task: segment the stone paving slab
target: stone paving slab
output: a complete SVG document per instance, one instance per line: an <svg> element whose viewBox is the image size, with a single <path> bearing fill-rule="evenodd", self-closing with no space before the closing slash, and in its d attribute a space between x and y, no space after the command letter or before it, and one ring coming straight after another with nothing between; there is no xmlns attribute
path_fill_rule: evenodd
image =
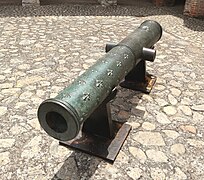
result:
<svg viewBox="0 0 204 180"><path fill-rule="evenodd" d="M165 179L169 180L190 179L204 179L204 142L203 138L204 134L204 75L203 71L204 67L204 21L185 17L182 14L182 8L178 7L168 8L156 8L148 5L135 7L129 6L104 8L100 6L52 6L34 7L0 6L0 100L0 131L0 176L2 180L31 179L41 180L46 179L66 179L83 180L116 179L125 180L129 179L156 180ZM131 32L142 22L148 19L156 20L165 28L161 41L155 46L158 50L157 57L154 63L148 63L148 71L158 77L157 83L150 95L119 88L118 97L112 102L112 110L113 118L122 121L126 120L134 127L113 165L95 157L60 146L57 141L47 135L40 127L36 115L37 108L42 101L48 98L56 96L59 91L69 84L104 54L104 47L107 42L118 42Z"/></svg>

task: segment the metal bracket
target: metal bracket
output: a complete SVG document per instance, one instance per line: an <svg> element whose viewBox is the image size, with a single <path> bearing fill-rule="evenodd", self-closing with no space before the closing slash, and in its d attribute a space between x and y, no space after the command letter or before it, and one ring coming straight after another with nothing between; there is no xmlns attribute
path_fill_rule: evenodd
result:
<svg viewBox="0 0 204 180"><path fill-rule="evenodd" d="M156 56L156 52L154 49L144 48L143 49L142 58L138 64L127 74L124 81L120 83L120 86L126 88L133 90L140 91L144 93L150 93L156 81L156 77L147 73L146 70L146 61L150 61L153 62Z"/></svg>
<svg viewBox="0 0 204 180"><path fill-rule="evenodd" d="M117 90L113 90L112 92L104 101L91 115L85 122L83 126L81 136L71 141L64 142L60 141L61 145L69 147L97 156L106 160L112 163L113 163L117 156L121 148L131 129L130 125L111 120L110 105L110 100L111 100L116 96Z"/></svg>

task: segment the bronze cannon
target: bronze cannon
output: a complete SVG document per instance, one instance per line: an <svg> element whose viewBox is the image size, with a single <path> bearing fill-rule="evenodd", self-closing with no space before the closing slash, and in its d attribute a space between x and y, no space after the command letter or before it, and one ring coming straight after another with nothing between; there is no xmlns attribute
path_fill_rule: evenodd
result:
<svg viewBox="0 0 204 180"><path fill-rule="evenodd" d="M149 93L156 79L146 73L146 66L145 61L154 61L157 52L154 49L154 44L162 37L162 28L159 23L149 20L144 22L133 32L120 42L117 44L110 44L106 45L106 51L107 53L85 72L81 75L71 84L63 90L54 98L43 101L40 105L38 111L38 118L41 126L49 135L61 141L69 141L77 137L81 129L85 132L87 132L113 140L117 133L115 133L112 127L114 123L110 122L110 113L107 105L112 98L116 95L115 89L119 84L124 87ZM109 119L107 120L100 120L100 122L96 119ZM109 126L108 129L104 126ZM73 144L73 141L68 144ZM124 78L125 80L121 83Z"/></svg>

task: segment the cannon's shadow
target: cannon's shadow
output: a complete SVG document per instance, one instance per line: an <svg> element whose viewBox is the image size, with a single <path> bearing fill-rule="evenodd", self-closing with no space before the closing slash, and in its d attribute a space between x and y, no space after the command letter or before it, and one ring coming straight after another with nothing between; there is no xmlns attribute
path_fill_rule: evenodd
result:
<svg viewBox="0 0 204 180"><path fill-rule="evenodd" d="M112 114L113 120L119 121L122 122L126 122L128 118L129 119L131 115L139 117L143 117L145 113L146 112L142 110L137 108L137 105L139 105L139 101L140 101L143 95L144 94L138 91L135 91L120 87L118 87L119 91L116 97L112 102Z"/></svg>
<svg viewBox="0 0 204 180"><path fill-rule="evenodd" d="M87 180L91 178L96 172L97 174L97 169L104 165L105 162L109 162L100 158L81 152L77 150L73 150L75 151L66 159L64 163L52 179L53 180L78 180L85 179ZM143 95L142 93L118 87L119 90L117 95L115 99L111 101L111 109L112 119L116 121L123 122L129 122L129 118L132 114L132 110L134 107L135 112L133 113L135 113L142 118L144 115L145 111L135 108L139 102Z"/></svg>
<svg viewBox="0 0 204 180"><path fill-rule="evenodd" d="M98 168L99 164L101 163L102 159L80 152L76 151L74 151L64 162L64 163L52 179L53 180L74 180L89 179L95 172Z"/></svg>
<svg viewBox="0 0 204 180"><path fill-rule="evenodd" d="M190 29L197 31L204 31L204 20L201 19L191 18L183 15L184 4L178 4L172 7L157 7L153 5L151 0L138 0L136 4L127 6L125 5L112 6L108 7L103 7L100 5L85 4L81 5L71 4L48 5L32 7L12 6L0 6L0 17L21 17L44 16L123 16L144 17L156 15L171 15L175 16L184 20L184 26Z"/></svg>

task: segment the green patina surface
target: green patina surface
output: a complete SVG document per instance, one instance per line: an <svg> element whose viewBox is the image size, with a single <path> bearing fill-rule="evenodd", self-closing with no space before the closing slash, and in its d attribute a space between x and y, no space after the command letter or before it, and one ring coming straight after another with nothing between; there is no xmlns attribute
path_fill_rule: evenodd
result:
<svg viewBox="0 0 204 180"><path fill-rule="evenodd" d="M80 76L70 85L60 92L59 95L52 99L44 101L39 108L38 117L42 127L46 130L46 132L57 139L62 140L67 140L71 139L78 134L81 125L91 114L104 100L119 83L141 60L142 56L142 51L143 47L149 48L153 46L161 37L162 33L162 28L157 22L153 21L145 21L136 30L129 35L116 46L109 51L105 56L101 58L92 66L84 73ZM53 111L57 113L64 118L68 125L68 129L64 134L53 131L53 129L46 125L49 120L46 115L48 113ZM56 104L64 108L64 110L58 110L62 108L56 108L54 104ZM56 123L58 123L57 120L59 118L56 118ZM55 125L58 126L59 124Z"/></svg>

